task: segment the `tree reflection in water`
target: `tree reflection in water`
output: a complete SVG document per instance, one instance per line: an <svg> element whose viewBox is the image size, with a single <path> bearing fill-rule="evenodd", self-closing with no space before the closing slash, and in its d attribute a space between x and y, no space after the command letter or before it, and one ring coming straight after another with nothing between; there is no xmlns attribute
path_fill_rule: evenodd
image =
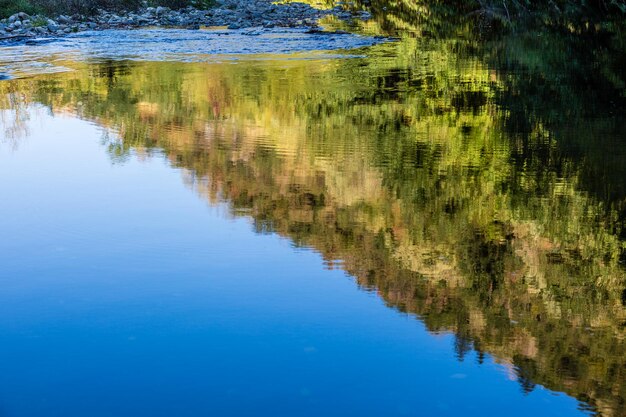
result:
<svg viewBox="0 0 626 417"><path fill-rule="evenodd" d="M472 348L480 361L488 353L511 368L525 393L539 384L574 396L605 416L626 415L626 345L626 281L623 266L625 209L623 127L623 94L610 68L591 85L576 77L587 72L586 63L566 71L533 64L524 39L499 40L485 53L475 41L454 39L435 41L406 35L397 43L374 46L365 58L304 61L253 61L236 64L124 63L71 64L77 71L0 83L2 107L12 109L18 122L23 107L30 103L41 103L56 113L68 112L93 121L115 132L105 143L113 159L121 162L129 154L165 154L173 166L185 169L185 181L211 203L227 201L234 213L252 217L258 233L277 233L320 252L330 265L340 264L364 289L376 291L388 305L416 316L433 332L452 332L456 335L455 354L461 361ZM561 54L576 54L578 50L563 48ZM550 55L535 62L550 62Z"/></svg>

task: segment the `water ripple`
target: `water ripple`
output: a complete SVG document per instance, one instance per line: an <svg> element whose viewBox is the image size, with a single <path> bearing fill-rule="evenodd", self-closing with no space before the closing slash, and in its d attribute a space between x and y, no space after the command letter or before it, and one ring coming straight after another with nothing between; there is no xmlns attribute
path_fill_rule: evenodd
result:
<svg viewBox="0 0 626 417"><path fill-rule="evenodd" d="M344 51L371 46L384 41L383 38L340 33L308 32L304 29L267 28L249 28L240 30L212 29L191 30L171 29L112 30L79 33L57 40L43 39L15 44L0 48L0 66L3 70L0 76L7 78L19 78L44 73L67 71L67 61L129 60L150 61L211 62L247 59L275 59L277 54L289 59L315 59L342 58L355 56Z"/></svg>

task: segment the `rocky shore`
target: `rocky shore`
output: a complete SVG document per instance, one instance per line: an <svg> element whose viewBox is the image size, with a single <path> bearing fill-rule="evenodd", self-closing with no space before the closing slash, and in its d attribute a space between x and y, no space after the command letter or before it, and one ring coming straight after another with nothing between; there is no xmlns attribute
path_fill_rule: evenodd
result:
<svg viewBox="0 0 626 417"><path fill-rule="evenodd" d="M30 16L25 13L18 13L0 22L0 40L8 41L27 38L48 37L56 37L82 31L118 28L163 27L172 27L198 29L202 27L221 26L233 29L256 27L303 27L316 28L320 19L331 14L342 20L360 19L365 21L371 17L368 12L350 10L341 6L325 10L316 9L307 4L297 3L274 4L271 0L219 0L213 8L206 10L199 10L191 7L176 11L165 7L146 7L137 11L116 13L102 10L94 16L67 16L61 15L54 18L43 16Z"/></svg>

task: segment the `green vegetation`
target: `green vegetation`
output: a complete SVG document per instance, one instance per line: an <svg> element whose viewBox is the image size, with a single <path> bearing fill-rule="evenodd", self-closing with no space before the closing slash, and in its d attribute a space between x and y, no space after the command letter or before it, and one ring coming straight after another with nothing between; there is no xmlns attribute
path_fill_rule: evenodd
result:
<svg viewBox="0 0 626 417"><path fill-rule="evenodd" d="M48 23L47 24L48 20L45 17L41 16L35 16L31 18L31 23L33 27L45 27Z"/></svg>
<svg viewBox="0 0 626 417"><path fill-rule="evenodd" d="M456 20L468 17L477 18L484 23L490 24L513 25L517 23L528 23L528 20L536 20L548 25L560 25L571 27L593 29L593 24L606 21L621 20L626 16L626 0L597 0L593 1L583 0L557 0L541 1L519 0L403 0L392 2L384 0L372 0L370 7L381 16L389 14L389 21L416 21L416 16L421 15L432 21L451 19ZM366 2L356 1L361 4Z"/></svg>
<svg viewBox="0 0 626 417"><path fill-rule="evenodd" d="M61 14L72 15L76 14L85 15L89 15L95 13L98 9L124 11L136 10L145 2L141 0L0 0L0 18L7 17L15 13L24 11L29 14L37 14L39 13L51 16L55 16ZM164 6L175 9L179 9L191 6L208 9L214 5L214 0L150 0L146 3L151 6Z"/></svg>
<svg viewBox="0 0 626 417"><path fill-rule="evenodd" d="M477 0L469 2L485 15L491 16L510 23L514 18L532 16L539 17L546 21L563 22L570 22L582 24L613 17L622 18L626 13L626 2L622 0L595 0L590 1L584 0L556 0L546 1L512 0L499 1L495 0Z"/></svg>
<svg viewBox="0 0 626 417"><path fill-rule="evenodd" d="M386 32L400 33L409 31L427 36L457 36L468 29L474 32L480 32L482 36L512 30L521 32L550 27L565 33L591 33L605 31L613 32L624 30L623 24L626 17L626 0L544 0L540 1L522 0L400 0L396 1L382 0L355 0L351 2L339 2L335 0L286 0L290 1L302 1L318 7L332 7L338 4L351 9L362 9L371 11L379 27Z"/></svg>
<svg viewBox="0 0 626 417"><path fill-rule="evenodd" d="M12 15L19 12L24 12L30 14L34 14L42 12L42 9L32 2L28 0L0 0L0 18L4 18Z"/></svg>

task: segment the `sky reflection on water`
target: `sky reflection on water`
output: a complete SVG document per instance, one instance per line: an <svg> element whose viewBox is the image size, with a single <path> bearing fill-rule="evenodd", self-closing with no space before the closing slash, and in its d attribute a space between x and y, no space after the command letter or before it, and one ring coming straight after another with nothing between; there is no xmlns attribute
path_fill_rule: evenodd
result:
<svg viewBox="0 0 626 417"><path fill-rule="evenodd" d="M123 164L113 164L101 145L102 128L69 116L50 117L41 107L29 110L28 135L15 147L0 144L0 193L4 198L0 210L0 262L2 266L0 300L0 408L5 416L217 415L222 416L279 415L317 416L322 415L553 416L578 415L575 400L540 388L525 395L506 366L496 365L489 357L479 367L475 353L458 362L453 354L453 336L429 334L420 322L386 307L374 293L356 291L353 281L340 270L327 270L316 251L294 248L286 238L254 233L248 218L232 218L222 205L208 206L180 182L181 170L171 168L163 158L143 159L136 154Z"/></svg>
<svg viewBox="0 0 626 417"><path fill-rule="evenodd" d="M423 28L419 22L393 42L340 35L342 42L372 42L357 55L310 51L320 42L290 30L275 36L244 36L273 51L284 34L305 52L291 55L245 55L251 59L217 60L206 34L179 30L168 55L157 49L165 32L133 33L136 37L111 51L110 32L35 47L26 64L11 47L0 52L0 61L12 61L14 79L0 82L0 233L0 310L1 363L0 415L282 415L569 416L596 412L604 417L621 417L626 411L626 207L623 85L611 64L599 75L596 62L609 62L610 51L589 47L595 40L533 34L478 43L470 37L413 36ZM362 23L362 33L382 33L383 21ZM156 56L136 50L142 42L152 45ZM52 75L46 65L72 70ZM598 51L591 61L585 51Z"/></svg>

